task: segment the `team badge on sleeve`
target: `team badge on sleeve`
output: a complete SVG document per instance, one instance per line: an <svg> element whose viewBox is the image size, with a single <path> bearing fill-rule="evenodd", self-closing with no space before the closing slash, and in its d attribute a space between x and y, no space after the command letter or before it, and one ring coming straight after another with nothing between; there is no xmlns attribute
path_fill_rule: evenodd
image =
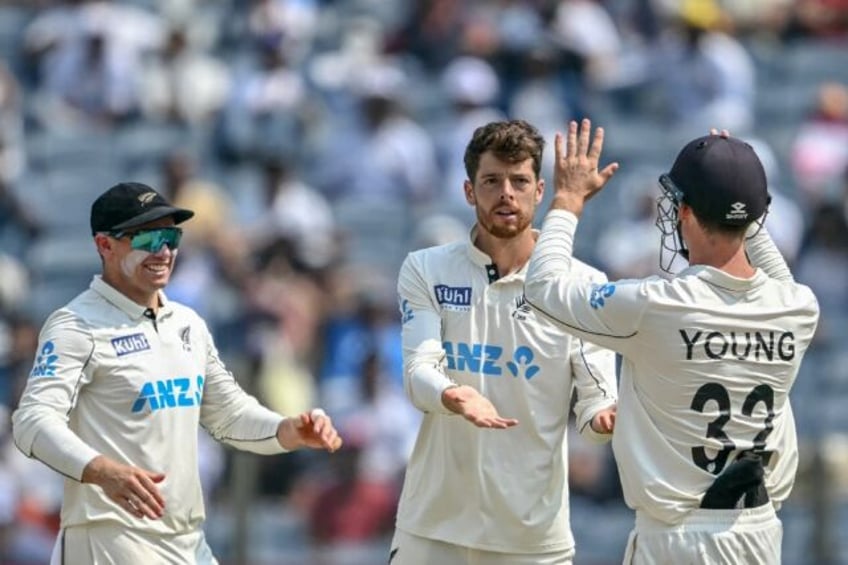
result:
<svg viewBox="0 0 848 565"><path fill-rule="evenodd" d="M36 358L35 364L30 374L30 378L46 376L55 376L55 372L57 367L58 355L54 354L55 346L52 341L46 341L40 351Z"/></svg>
<svg viewBox="0 0 848 565"><path fill-rule="evenodd" d="M401 324L405 324L410 321L414 318L414 313L407 299L402 299L400 306L402 317Z"/></svg>
<svg viewBox="0 0 848 565"><path fill-rule="evenodd" d="M595 309L602 308L605 304L605 299L611 297L615 292L615 285L610 283L600 284L593 287L589 301L591 307Z"/></svg>

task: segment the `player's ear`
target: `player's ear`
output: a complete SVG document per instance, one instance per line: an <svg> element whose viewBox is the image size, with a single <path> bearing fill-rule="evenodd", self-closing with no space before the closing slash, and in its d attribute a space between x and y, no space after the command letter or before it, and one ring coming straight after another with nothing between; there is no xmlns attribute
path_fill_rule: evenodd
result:
<svg viewBox="0 0 848 565"><path fill-rule="evenodd" d="M99 254L103 255L111 250L112 242L109 237L101 233L99 233L94 235L94 240L96 248Z"/></svg>
<svg viewBox="0 0 848 565"><path fill-rule="evenodd" d="M535 201L537 205L540 204L544 196L545 186L545 179L541 178L537 181L536 192L536 196Z"/></svg>
<svg viewBox="0 0 848 565"><path fill-rule="evenodd" d="M466 200L469 205L476 205L476 196L474 192L473 184L469 180L465 180L464 183L463 188Z"/></svg>

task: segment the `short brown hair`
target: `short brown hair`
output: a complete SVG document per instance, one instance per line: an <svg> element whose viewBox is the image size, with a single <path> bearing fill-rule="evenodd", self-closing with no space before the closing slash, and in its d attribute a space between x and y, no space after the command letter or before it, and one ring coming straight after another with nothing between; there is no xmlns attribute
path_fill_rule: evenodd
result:
<svg viewBox="0 0 848 565"><path fill-rule="evenodd" d="M510 163L517 163L532 157L534 172L538 180L540 176L542 157L545 141L536 128L524 120L510 120L489 123L476 129L466 149L464 157L464 163L469 180L474 181L479 165L481 155L487 151L491 151L497 158Z"/></svg>

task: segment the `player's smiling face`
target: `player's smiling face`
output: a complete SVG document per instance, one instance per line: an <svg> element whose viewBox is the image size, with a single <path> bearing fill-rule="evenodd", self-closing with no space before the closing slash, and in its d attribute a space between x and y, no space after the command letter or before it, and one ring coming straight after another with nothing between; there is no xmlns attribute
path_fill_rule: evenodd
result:
<svg viewBox="0 0 848 565"><path fill-rule="evenodd" d="M538 179L534 171L532 157L519 162L510 162L499 159L493 152L487 151L481 155L477 172L473 182L465 181L465 193L468 203L474 206L479 227L498 238L511 238L523 232L531 226L537 205L541 202L544 188L544 181Z"/></svg>
<svg viewBox="0 0 848 565"><path fill-rule="evenodd" d="M101 244L101 254L104 259L103 277L106 282L139 304L147 305L154 300L157 291L165 287L169 281L178 251L165 245L155 253L133 248L131 242L131 234L139 231L174 226L173 217L166 217L132 229L130 234L119 238L109 237L105 245Z"/></svg>

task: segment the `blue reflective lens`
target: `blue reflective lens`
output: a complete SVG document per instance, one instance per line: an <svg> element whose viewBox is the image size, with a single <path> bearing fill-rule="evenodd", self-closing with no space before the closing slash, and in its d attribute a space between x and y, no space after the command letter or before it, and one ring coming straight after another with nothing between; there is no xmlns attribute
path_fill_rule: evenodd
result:
<svg viewBox="0 0 848 565"><path fill-rule="evenodd" d="M126 236L131 237L131 246L133 249L140 250L152 253L156 253L160 251L164 245L168 246L170 250L176 250L179 246L182 235L182 229L177 227L165 227L160 228L145 230L129 233L122 232L113 234L113 237L120 238Z"/></svg>

